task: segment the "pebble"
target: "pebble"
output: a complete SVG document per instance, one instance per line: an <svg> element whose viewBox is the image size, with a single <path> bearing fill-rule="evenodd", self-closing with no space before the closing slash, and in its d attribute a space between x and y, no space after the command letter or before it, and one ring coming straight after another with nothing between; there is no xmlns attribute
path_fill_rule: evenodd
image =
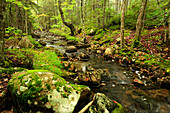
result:
<svg viewBox="0 0 170 113"><path fill-rule="evenodd" d="M112 87L115 87L115 84L112 84Z"/></svg>
<svg viewBox="0 0 170 113"><path fill-rule="evenodd" d="M146 99L147 98L142 99L145 101Z"/></svg>

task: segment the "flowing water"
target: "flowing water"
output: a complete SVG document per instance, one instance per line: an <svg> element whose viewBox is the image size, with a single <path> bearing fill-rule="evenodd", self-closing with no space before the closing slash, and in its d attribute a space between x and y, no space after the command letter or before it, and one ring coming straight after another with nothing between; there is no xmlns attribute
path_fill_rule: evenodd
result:
<svg viewBox="0 0 170 113"><path fill-rule="evenodd" d="M160 97L163 95L157 95L159 96L155 98L151 98L156 92L152 91L143 90L139 88L137 88L132 84L133 80L130 78L132 77L134 73L129 71L128 69L122 67L117 63L109 61L105 61L100 55L92 54L90 57L89 61L85 62L79 61L75 62L81 67L82 67L83 71L86 71L86 66L90 65L94 68L97 69L107 69L110 73L111 77L104 77L102 78L102 82L106 84L105 85L92 87L90 88L95 92L100 92L105 94L106 95L111 99L116 101L120 103L125 107L126 107L129 113L170 113L170 97L165 100ZM64 53L67 46L65 41L64 40L60 40L55 36L51 36L47 34L41 34L45 37L44 39L47 43L47 47L52 47L57 48L60 52ZM158 89L158 93L168 95L170 94L168 90L160 89ZM85 49L81 49L77 52L73 54L78 54L81 52L86 52L86 50ZM48 39L55 40L52 44L50 40ZM148 92L152 92L149 96ZM66 53L70 56L72 54Z"/></svg>

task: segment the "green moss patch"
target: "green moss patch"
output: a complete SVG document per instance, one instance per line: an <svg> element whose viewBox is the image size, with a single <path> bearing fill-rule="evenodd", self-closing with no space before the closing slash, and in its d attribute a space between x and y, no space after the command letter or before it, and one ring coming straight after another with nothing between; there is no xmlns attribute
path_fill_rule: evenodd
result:
<svg viewBox="0 0 170 113"><path fill-rule="evenodd" d="M124 107L119 103L116 104L120 107L116 107L112 112L113 113L126 113L126 111Z"/></svg>

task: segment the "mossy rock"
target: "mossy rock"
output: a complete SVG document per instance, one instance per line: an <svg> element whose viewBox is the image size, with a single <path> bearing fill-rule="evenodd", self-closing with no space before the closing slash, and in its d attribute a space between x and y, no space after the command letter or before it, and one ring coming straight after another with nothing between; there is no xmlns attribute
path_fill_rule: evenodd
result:
<svg viewBox="0 0 170 113"><path fill-rule="evenodd" d="M46 70L26 70L28 71L19 72L14 74L11 80L9 81L8 86L9 91L14 107L14 109L18 112L38 112L38 111L46 113L47 112L55 112L59 113L63 112L65 113L69 113L73 112L74 109L81 96L81 92L85 90L90 90L88 87L79 85L69 84L61 77L60 76L53 73L49 72Z"/></svg>
<svg viewBox="0 0 170 113"><path fill-rule="evenodd" d="M122 105L118 103L113 101L106 96L102 93L99 93L95 94L95 100L92 106L91 105L88 111L88 113L125 113L125 109Z"/></svg>

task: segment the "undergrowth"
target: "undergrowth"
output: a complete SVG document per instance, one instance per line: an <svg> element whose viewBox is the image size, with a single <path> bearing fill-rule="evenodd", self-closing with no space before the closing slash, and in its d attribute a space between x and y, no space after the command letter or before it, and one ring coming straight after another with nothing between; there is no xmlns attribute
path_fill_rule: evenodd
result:
<svg viewBox="0 0 170 113"><path fill-rule="evenodd" d="M81 41L79 40L81 39L74 37L76 36L71 36L63 31L59 29L50 29L50 32L54 33L54 34L59 36L66 37L66 39L71 40Z"/></svg>

